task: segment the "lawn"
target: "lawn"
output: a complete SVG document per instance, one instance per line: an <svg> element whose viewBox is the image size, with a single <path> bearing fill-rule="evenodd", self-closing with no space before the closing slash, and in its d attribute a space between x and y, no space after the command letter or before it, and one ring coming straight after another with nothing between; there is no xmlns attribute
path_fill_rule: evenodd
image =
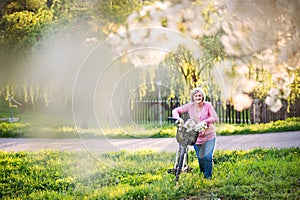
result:
<svg viewBox="0 0 300 200"><path fill-rule="evenodd" d="M99 138L103 137L114 138L152 138L175 137L176 131L175 125L170 123L165 123L161 126L154 123L134 124L136 123L125 124L115 127L106 126L106 127L91 126L87 128L76 127L71 113L64 113L59 115L52 113L47 113L35 112L31 110L22 112L16 109L13 112L13 117L19 118L20 122L14 123L4 122L0 123L0 137L26 137L49 138L72 138L76 137L89 138ZM300 117L295 117L293 118L289 118L285 120L281 120L264 124L216 124L217 135L222 135L251 134L289 131L300 131ZM9 118L9 111L5 102L0 102L0 118Z"/></svg>
<svg viewBox="0 0 300 200"><path fill-rule="evenodd" d="M0 198L5 199L136 199L230 199L300 199L299 189L300 165L300 148L290 148L288 149L257 149L250 151L216 151L214 161L214 174L212 180L207 180L200 176L194 151L190 152L191 161L190 165L194 168L194 172L182 174L177 185L174 184L175 176L167 173L167 169L172 167L174 153L143 150L133 152L123 151L101 154L92 154L85 152L66 152L52 151L30 152L0 152L0 172L1 176L0 191Z"/></svg>
<svg viewBox="0 0 300 200"><path fill-rule="evenodd" d="M55 121L59 119L52 119L48 116L45 120L48 124L44 123L40 123L29 121L22 121L15 123L10 123L4 122L0 123L0 137L25 137L48 138L73 138L77 137L86 138L103 138L104 136L110 138L152 138L175 137L176 131L176 127L172 124L167 123L162 126L158 126L157 124L139 124L116 127L117 128L96 128L94 127L86 129L76 127L65 119L61 119L56 125ZM217 135L255 134L275 132L296 131L300 131L300 117L296 118L289 118L285 120L281 120L264 124L216 124ZM63 120L67 121L65 124ZM41 117L37 119L43 119Z"/></svg>
<svg viewBox="0 0 300 200"><path fill-rule="evenodd" d="M0 199L135 199L156 199L274 199L300 199L299 189L300 165L300 148L288 148L286 149L255 149L251 151L216 151L214 159L214 174L212 180L207 180L200 176L194 150L190 152L190 164L195 170L191 173L182 174L178 184L174 184L175 176L167 173L167 169L172 168L175 153L144 150L131 152L123 151L107 153L71 152L50 151L28 152L8 152L0 151L0 172L1 176L0 189ZM82 129L74 126L71 116L40 115L35 112L15 113L21 120L17 123L0 122L0 137L44 137L49 138L98 137L121 138L166 137L175 137L176 127L170 123L159 126L155 124L139 124L123 126L112 128L94 128ZM218 135L227 135L291 131L300 130L300 118L290 118L285 120L273 122L266 124L248 124L244 125L232 124L216 124Z"/></svg>

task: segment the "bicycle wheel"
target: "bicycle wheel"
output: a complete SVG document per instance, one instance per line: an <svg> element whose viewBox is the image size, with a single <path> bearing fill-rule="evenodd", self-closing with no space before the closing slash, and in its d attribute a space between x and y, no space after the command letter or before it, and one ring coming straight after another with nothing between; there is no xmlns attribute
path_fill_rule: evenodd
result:
<svg viewBox="0 0 300 200"><path fill-rule="evenodd" d="M180 154L178 162L178 165L176 169L176 174L175 183L177 183L179 179L179 176L182 170L184 159L186 152L186 147L185 147L181 145L180 150Z"/></svg>

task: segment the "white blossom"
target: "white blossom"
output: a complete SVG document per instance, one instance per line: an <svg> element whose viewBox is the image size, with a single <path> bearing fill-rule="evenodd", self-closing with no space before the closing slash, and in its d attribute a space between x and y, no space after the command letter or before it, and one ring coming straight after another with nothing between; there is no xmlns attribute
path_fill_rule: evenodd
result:
<svg viewBox="0 0 300 200"><path fill-rule="evenodd" d="M265 102L269 107L269 109L273 112L278 112L282 106L282 104L280 100L281 99L273 99L272 97L268 96L267 96L265 100Z"/></svg>
<svg viewBox="0 0 300 200"><path fill-rule="evenodd" d="M257 83L247 77L249 71L248 64L254 64L261 67L273 76L274 87L278 93L274 94L274 90L270 90L269 95L266 99L266 102L272 111L279 110L282 105L280 100L289 98L291 89L289 85L293 82L294 78L287 70L297 70L300 65L300 0L278 0L244 1L228 0L224 1L216 0L212 2L207 0L203 0L201 5L195 5L192 1L186 0L180 0L175 3L172 1L156 2L152 5L146 6L139 12L134 13L128 17L126 27L121 27L118 31L119 36L110 36L112 45L114 46L117 53L124 53L131 49L139 49L151 47L159 48L163 51L144 51L128 55L128 60L139 65L153 62L150 58L158 62L163 59L166 51L174 51L181 45L185 46L192 54L196 59L200 57L202 52L200 47L188 41L187 36L192 41L206 35L213 35L222 28L225 33L221 36L221 41L225 48L226 53L234 58L230 61L225 61L215 64L212 71L225 99L231 100L237 110L243 109L250 105L251 99L248 94L253 91ZM204 10L212 5L215 6L216 12L211 11L205 20L202 14ZM174 37L172 31L182 33L182 37ZM232 68L234 62L237 67L236 73L233 73ZM161 27L160 31L149 29ZM163 18L165 21L164 28L161 22Z"/></svg>
<svg viewBox="0 0 300 200"><path fill-rule="evenodd" d="M126 37L126 27L124 26L120 26L117 33L119 36L123 38Z"/></svg>
<svg viewBox="0 0 300 200"><path fill-rule="evenodd" d="M137 29L129 31L128 34L129 36L128 37L129 41L133 43L134 44L138 44L142 43L148 32L148 30L146 29L140 28L142 29Z"/></svg>
<svg viewBox="0 0 300 200"><path fill-rule="evenodd" d="M208 126L206 122L205 121L197 122L196 121L192 119L189 119L181 126L187 129L186 132L192 132L190 131L200 132L205 130L208 129Z"/></svg>
<svg viewBox="0 0 300 200"><path fill-rule="evenodd" d="M233 96L233 100L231 101L233 101L234 109L238 111L241 111L245 109L250 107L253 101L252 98L248 97L250 96L242 93L238 93Z"/></svg>

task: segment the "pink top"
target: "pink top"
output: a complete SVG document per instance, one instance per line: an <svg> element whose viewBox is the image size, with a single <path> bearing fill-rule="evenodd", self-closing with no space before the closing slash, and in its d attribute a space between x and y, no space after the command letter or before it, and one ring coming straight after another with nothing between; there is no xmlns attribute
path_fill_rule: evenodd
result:
<svg viewBox="0 0 300 200"><path fill-rule="evenodd" d="M210 140L216 137L216 132L213 123L218 121L219 119L215 110L211 104L211 103L205 101L202 109L198 114L195 109L194 103L191 102L184 105L176 108L172 110L173 119L174 118L179 118L181 113L188 112L189 115L191 119L194 119L199 122L204 121L208 124L209 128L199 134L197 139L196 144L203 144L208 140Z"/></svg>

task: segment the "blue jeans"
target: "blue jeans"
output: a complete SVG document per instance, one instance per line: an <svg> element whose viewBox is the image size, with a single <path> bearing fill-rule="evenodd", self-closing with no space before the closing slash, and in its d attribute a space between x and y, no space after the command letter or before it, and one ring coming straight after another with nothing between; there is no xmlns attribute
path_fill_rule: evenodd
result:
<svg viewBox="0 0 300 200"><path fill-rule="evenodd" d="M213 160L213 156L216 142L216 138L214 138L211 140L206 141L204 144L195 144L194 147L198 160L200 171L200 172L204 174L204 177L210 179L212 176Z"/></svg>

